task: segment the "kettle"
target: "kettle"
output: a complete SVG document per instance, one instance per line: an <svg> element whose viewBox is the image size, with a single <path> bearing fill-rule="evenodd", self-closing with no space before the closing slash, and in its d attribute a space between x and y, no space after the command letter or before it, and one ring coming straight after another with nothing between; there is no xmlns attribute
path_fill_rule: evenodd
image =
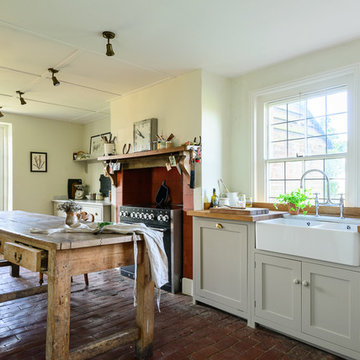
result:
<svg viewBox="0 0 360 360"><path fill-rule="evenodd" d="M75 185L75 190L76 188L74 196L75 200L79 200L83 199L85 194L84 189L82 184L77 184L79 185Z"/></svg>

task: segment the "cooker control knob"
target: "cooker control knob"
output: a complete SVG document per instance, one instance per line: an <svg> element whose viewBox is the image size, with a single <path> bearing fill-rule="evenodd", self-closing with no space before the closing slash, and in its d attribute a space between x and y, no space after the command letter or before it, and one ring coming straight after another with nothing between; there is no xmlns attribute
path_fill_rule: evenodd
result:
<svg viewBox="0 0 360 360"><path fill-rule="evenodd" d="M149 214L149 220L154 220L154 214Z"/></svg>
<svg viewBox="0 0 360 360"><path fill-rule="evenodd" d="M123 216L123 211L120 211L119 214L120 217Z"/></svg>
<svg viewBox="0 0 360 360"><path fill-rule="evenodd" d="M145 213L144 217L145 219L149 219L149 214L147 213Z"/></svg>
<svg viewBox="0 0 360 360"><path fill-rule="evenodd" d="M139 214L140 216L139 212L136 212L135 214L135 218L139 218Z"/></svg>
<svg viewBox="0 0 360 360"><path fill-rule="evenodd" d="M139 216L140 219L143 219L144 217L144 213L140 213Z"/></svg>
<svg viewBox="0 0 360 360"><path fill-rule="evenodd" d="M128 211L124 211L124 216L127 217L130 215Z"/></svg>
<svg viewBox="0 0 360 360"><path fill-rule="evenodd" d="M135 217L135 213L133 212L131 212L130 215L131 218L134 218Z"/></svg>
<svg viewBox="0 0 360 360"><path fill-rule="evenodd" d="M158 215L157 218L158 221L162 221L163 220L163 216L162 215Z"/></svg>
<svg viewBox="0 0 360 360"><path fill-rule="evenodd" d="M168 222L169 220L169 216L168 215L164 215L163 217L163 221Z"/></svg>

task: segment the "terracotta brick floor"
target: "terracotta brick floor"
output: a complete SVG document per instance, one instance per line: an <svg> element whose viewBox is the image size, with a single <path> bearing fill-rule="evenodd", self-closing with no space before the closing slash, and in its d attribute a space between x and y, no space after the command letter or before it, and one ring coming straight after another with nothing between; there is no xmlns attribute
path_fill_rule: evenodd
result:
<svg viewBox="0 0 360 360"><path fill-rule="evenodd" d="M171 294L163 292L161 300L161 313L155 312L155 335L153 360L200 360L204 359L219 360L279 360L334 360L340 358L260 327L253 329L246 326L246 321L206 306L192 304L192 300L189 296ZM85 288L82 276L76 276L72 286L71 309L71 335L70 344L71 348L116 332L116 329L133 324L135 312L132 302L132 281L120 276L117 270L89 274L90 285L88 289ZM0 304L0 359L13 360L44 360L47 298L45 293L31 297L12 301ZM15 279L9 276L9 268L0 268L0 293L8 292L37 284L37 275L21 268L21 278ZM127 360L134 359L134 346L130 344L93 358L97 360Z"/></svg>

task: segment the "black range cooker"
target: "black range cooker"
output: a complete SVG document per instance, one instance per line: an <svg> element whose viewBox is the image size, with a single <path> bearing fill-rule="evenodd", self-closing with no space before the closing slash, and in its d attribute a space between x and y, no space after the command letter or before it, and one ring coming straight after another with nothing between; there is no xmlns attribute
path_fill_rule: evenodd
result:
<svg viewBox="0 0 360 360"><path fill-rule="evenodd" d="M143 223L149 227L163 231L164 245L168 260L169 276L169 282L162 287L162 289L175 293L181 291L182 265L182 206L172 206L168 208L157 208L153 205L137 206L120 206L119 209L120 222L127 223ZM121 274L134 279L134 265L121 267Z"/></svg>

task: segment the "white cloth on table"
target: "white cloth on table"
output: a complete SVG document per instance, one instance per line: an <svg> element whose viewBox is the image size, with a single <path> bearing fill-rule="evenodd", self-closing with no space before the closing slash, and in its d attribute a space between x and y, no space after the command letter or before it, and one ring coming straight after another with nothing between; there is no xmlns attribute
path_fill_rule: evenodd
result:
<svg viewBox="0 0 360 360"><path fill-rule="evenodd" d="M160 288L168 282L168 263L163 241L163 233L152 229L141 223L126 224L124 223L115 223L117 224L103 226L102 234L103 233L133 234L134 248L135 278L134 297L134 302L136 303L135 291L136 287L137 251L137 243L135 234L139 235L143 235L147 250L150 262L151 274L151 278L158 289L158 306L159 308L160 294ZM61 227L50 229L42 229L34 228L30 229L30 232L50 235L56 233L81 233L85 232L89 233L93 233L99 230L99 227L97 223L88 223L80 222L72 226L65 225Z"/></svg>

